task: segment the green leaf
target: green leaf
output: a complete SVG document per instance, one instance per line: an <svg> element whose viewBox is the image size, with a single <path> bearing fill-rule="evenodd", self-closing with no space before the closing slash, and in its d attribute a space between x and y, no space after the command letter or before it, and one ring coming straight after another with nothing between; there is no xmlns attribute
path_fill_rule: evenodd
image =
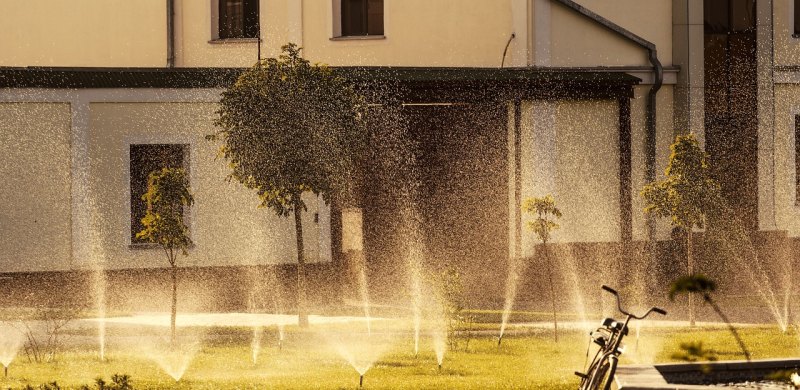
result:
<svg viewBox="0 0 800 390"><path fill-rule="evenodd" d="M180 168L163 168L162 170L152 172L148 178L147 192L142 197L147 207L146 213L141 221L144 228L136 234L136 238L143 239L160 245L166 249L178 249L185 255L191 243L188 229L184 221L184 209L193 206L194 200L188 182L185 170ZM175 259L169 259L170 263Z"/></svg>

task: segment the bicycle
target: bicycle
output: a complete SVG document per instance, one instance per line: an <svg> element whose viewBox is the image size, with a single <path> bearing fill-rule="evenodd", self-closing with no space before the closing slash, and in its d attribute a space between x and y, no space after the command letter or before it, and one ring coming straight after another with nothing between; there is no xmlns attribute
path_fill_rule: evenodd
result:
<svg viewBox="0 0 800 390"><path fill-rule="evenodd" d="M602 289L608 291L616 297L618 310L626 316L625 321L621 323L611 318L604 319L600 328L590 334L591 341L600 347L594 357L587 373L575 372L581 379L579 390L609 390L613 381L619 357L623 352L620 348L622 340L628 333L628 325L631 319L642 320L654 312L664 315L668 314L662 309L653 306L643 316L637 316L622 309L619 292L603 284Z"/></svg>

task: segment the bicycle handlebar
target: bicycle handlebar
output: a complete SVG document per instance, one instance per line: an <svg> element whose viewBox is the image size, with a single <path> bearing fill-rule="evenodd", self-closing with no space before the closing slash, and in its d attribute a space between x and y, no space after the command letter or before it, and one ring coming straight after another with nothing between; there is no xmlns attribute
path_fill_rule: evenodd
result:
<svg viewBox="0 0 800 390"><path fill-rule="evenodd" d="M622 313L638 320L644 319L648 316L653 312L655 312L662 315L666 315L667 313L665 310L655 307L650 308L645 314L641 316L637 316L624 310L621 305L620 297L618 292L612 288L606 285L602 285L602 289L607 291L615 296L617 301L618 310Z"/></svg>
<svg viewBox="0 0 800 390"><path fill-rule="evenodd" d="M606 285L602 285L602 289L607 291L615 295L618 295L618 292L612 288Z"/></svg>

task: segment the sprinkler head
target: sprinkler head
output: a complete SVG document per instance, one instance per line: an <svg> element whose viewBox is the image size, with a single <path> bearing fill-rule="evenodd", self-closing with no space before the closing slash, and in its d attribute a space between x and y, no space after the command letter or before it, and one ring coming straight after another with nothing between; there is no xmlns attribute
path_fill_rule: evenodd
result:
<svg viewBox="0 0 800 390"><path fill-rule="evenodd" d="M498 338L498 342L497 344L499 348L501 345L502 340L502 336L501 336L499 337Z"/></svg>
<svg viewBox="0 0 800 390"><path fill-rule="evenodd" d="M438 367L438 368L441 373L442 368L442 364L440 363L439 362Z"/></svg>
<svg viewBox="0 0 800 390"><path fill-rule="evenodd" d="M363 386L363 382L364 376L362 375L364 374L360 375L359 386L361 389Z"/></svg>
<svg viewBox="0 0 800 390"><path fill-rule="evenodd" d="M4 366L4 371L5 377L8 377L8 366Z"/></svg>

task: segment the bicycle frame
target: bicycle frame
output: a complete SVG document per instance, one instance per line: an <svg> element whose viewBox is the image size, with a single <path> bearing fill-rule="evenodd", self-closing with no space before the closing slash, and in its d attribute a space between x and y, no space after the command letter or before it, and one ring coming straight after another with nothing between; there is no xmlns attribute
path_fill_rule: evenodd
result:
<svg viewBox="0 0 800 390"><path fill-rule="evenodd" d="M625 320L622 324L622 328L617 326L614 321L607 325L604 323L604 327L609 330L610 334L609 340L603 345L595 341L601 347L596 354L586 374L576 372L576 374L582 378L581 382L580 389L597 389L605 379L602 390L609 390L614 377L620 354L623 352L619 350L623 338L628 332L628 326L631 319L643 320L653 312L666 315L666 311L655 307L650 308L643 316L637 316L623 309L618 292L610 287L603 285L601 288L611 293L616 297L618 310L626 316Z"/></svg>

